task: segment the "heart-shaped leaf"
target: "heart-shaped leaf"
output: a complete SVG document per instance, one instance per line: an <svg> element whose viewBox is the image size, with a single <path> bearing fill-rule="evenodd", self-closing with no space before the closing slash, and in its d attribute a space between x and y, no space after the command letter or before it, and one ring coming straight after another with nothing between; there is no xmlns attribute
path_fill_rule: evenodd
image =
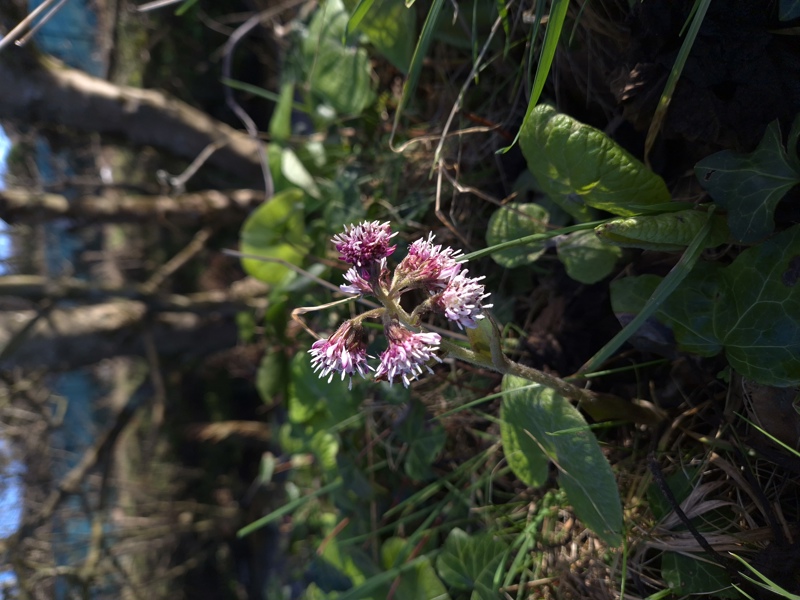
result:
<svg viewBox="0 0 800 600"><path fill-rule="evenodd" d="M544 233L547 229L549 214L545 209L536 204L510 203L498 209L491 217L487 227L486 240L489 247L534 234ZM503 250L492 254L492 258L499 264L505 268L512 268L535 262L545 251L545 243L535 243Z"/></svg>

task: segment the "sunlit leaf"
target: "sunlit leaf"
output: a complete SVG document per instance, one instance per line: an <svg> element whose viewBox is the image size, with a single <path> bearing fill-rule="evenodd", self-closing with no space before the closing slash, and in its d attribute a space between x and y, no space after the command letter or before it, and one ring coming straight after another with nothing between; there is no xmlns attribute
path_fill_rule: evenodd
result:
<svg viewBox="0 0 800 600"><path fill-rule="evenodd" d="M549 215L545 209L536 204L510 203L496 210L488 222L486 235L487 245L492 246L534 234L544 233L547 229ZM492 257L497 263L506 268L513 268L533 262L545 252L545 243L534 243L493 253Z"/></svg>
<svg viewBox="0 0 800 600"><path fill-rule="evenodd" d="M609 464L602 452L595 437L580 412L566 399L551 389L540 386L531 386L527 380L507 375L503 379L504 398L501 413L502 427L507 431L515 430L515 439L530 438L545 456L555 463L559 470L559 482L579 518L602 539L612 547L621 544L622 508L617 485ZM541 480L541 458L535 457L531 462L539 472L517 471L518 463L512 462L509 456L509 463L517 476L524 481Z"/></svg>
<svg viewBox="0 0 800 600"><path fill-rule="evenodd" d="M498 565L503 560L507 547L506 543L488 533L482 533L471 536L459 528L451 530L436 561L436 567L443 580L450 586L458 590L471 591L473 600L497 600L499 592L494 580Z"/></svg>
<svg viewBox="0 0 800 600"><path fill-rule="evenodd" d="M579 220L590 220L592 216L591 207L622 216L631 216L642 213L649 206L669 202L670 196L664 181L602 132L555 110L551 105L538 105L523 124L520 135L520 146L531 171L547 194L565 210Z"/></svg>
<svg viewBox="0 0 800 600"><path fill-rule="evenodd" d="M670 251L675 252L684 250L692 241L705 224L709 217L704 211L690 210L615 219L596 227L595 232L600 239L608 243L620 246L662 251ZM710 217L712 221L711 230L705 244L706 248L716 247L728 241L730 234L723 216L715 214Z"/></svg>
<svg viewBox="0 0 800 600"><path fill-rule="evenodd" d="M726 150L707 157L695 165L695 172L701 184L709 193L716 204L728 211L728 224L734 237L744 243L756 242L770 234L774 228L774 212L778 203L789 190L800 181L800 166L790 158L782 144L780 127L777 120L769 125L757 149L751 154L739 154Z"/></svg>
<svg viewBox="0 0 800 600"><path fill-rule="evenodd" d="M612 272L617 261L622 256L622 250L618 247L604 244L593 231L580 231L565 236L557 243L557 251L558 257L565 266L568 276L582 283L592 284L602 280Z"/></svg>
<svg viewBox="0 0 800 600"><path fill-rule="evenodd" d="M256 209L245 222L241 231L241 251L246 254L279 259L298 266L312 245L305 233L303 191L295 188L277 194ZM267 262L245 257L242 261L243 267L248 274L270 284L286 283L295 274L290 268L274 262Z"/></svg>

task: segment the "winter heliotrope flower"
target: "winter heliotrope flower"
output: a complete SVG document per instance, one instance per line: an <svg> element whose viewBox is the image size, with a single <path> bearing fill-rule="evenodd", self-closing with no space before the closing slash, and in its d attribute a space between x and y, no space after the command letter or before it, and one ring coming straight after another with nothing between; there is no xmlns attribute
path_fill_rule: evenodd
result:
<svg viewBox="0 0 800 600"><path fill-rule="evenodd" d="M387 378L391 384L395 377L400 377L406 387L423 372L423 365L430 373L434 373L426 364L432 359L442 362L435 353L442 339L438 334L430 332L416 333L409 330L396 321L391 321L384 329L390 346L380 355L380 363L375 374L376 379Z"/></svg>
<svg viewBox="0 0 800 600"><path fill-rule="evenodd" d="M390 245L390 239L397 234L392 233L388 221L382 224L377 221L370 222L366 221L358 225L345 226L345 232L335 235L332 240L340 254L341 260L362 268L367 268L376 262L391 255L397 247Z"/></svg>
<svg viewBox="0 0 800 600"><path fill-rule="evenodd" d="M367 363L368 356L366 350L365 338L362 326L348 319L329 339L321 339L315 342L309 352L312 356L311 364L315 372L319 370L319 377L328 377L329 384L336 373L341 373L343 381L346 375L350 376L350 387L352 387L352 375L357 373L364 378L371 368Z"/></svg>

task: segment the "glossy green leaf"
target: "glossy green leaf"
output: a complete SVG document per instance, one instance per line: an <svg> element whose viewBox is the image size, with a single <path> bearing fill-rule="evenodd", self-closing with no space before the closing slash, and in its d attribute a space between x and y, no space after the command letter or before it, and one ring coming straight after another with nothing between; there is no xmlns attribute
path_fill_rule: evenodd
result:
<svg viewBox="0 0 800 600"><path fill-rule="evenodd" d="M593 231L580 231L565 236L558 241L557 248L558 259L565 265L568 276L584 284L593 284L605 278L612 272L617 261L622 256L622 250L618 247L604 244Z"/></svg>
<svg viewBox="0 0 800 600"><path fill-rule="evenodd" d="M412 568L404 572L399 581L399 585L395 588L394 599L399 600L449 600L449 595L446 588L437 575L429 558L424 558ZM396 537L386 539L381 548L381 555L383 566L386 570L399 566L407 561L414 547L406 540Z"/></svg>
<svg viewBox="0 0 800 600"><path fill-rule="evenodd" d="M526 449L518 442L525 437L530 438L545 456L559 468L559 481L579 518L602 539L612 547L621 544L622 508L617 485L609 464L602 452L595 437L580 412L567 400L552 390L541 386L531 386L526 379L505 375L502 387L505 392L501 412L501 436L505 445L507 439L516 440L511 445L512 453ZM530 461L535 470L518 472L519 462L508 462L517 476L524 481L542 481L541 457L533 456ZM504 446L507 453L510 447Z"/></svg>
<svg viewBox="0 0 800 600"><path fill-rule="evenodd" d="M646 211L648 206L664 203L671 199L664 181L602 132L555 110L551 105L538 105L524 121L520 135L520 146L531 171L547 194L565 210L579 220L588 220L592 218L591 208L600 209L620 216L633 216Z"/></svg>
<svg viewBox="0 0 800 600"><path fill-rule="evenodd" d="M241 231L241 253L270 258L279 259L298 266L311 247L311 243L305 233L303 202L305 196L302 190L295 188L286 190L274 196L256 209L245 222ZM295 274L290 268L274 262L268 262L247 258L241 260L244 270L250 275L270 284L275 285L288 282Z"/></svg>
<svg viewBox="0 0 800 600"><path fill-rule="evenodd" d="M554 107L544 104L536 107L522 125L519 142L529 168L549 197L575 218L584 221L592 218L592 207L617 215L632 216L640 213L648 206L670 201L670 194L663 180L601 131L556 111Z"/></svg>
<svg viewBox="0 0 800 600"><path fill-rule="evenodd" d="M358 115L375 100L371 76L372 72L368 56L365 50L344 46L341 41L345 34L349 16L341 0L327 0L322 8L316 12L309 27L309 32L303 44L303 52L309 87L312 93L334 108L337 113L347 115Z"/></svg>
<svg viewBox="0 0 800 600"><path fill-rule="evenodd" d="M714 598L741 598L740 594L732 587L731 580L724 568L707 562L704 557L696 557L679 554L675 552L664 552L662 556L661 574L668 587L676 594L682 596L700 594L707 595L712 593Z"/></svg>
<svg viewBox="0 0 800 600"><path fill-rule="evenodd" d="M486 236L487 244L491 246L510 241L534 234L546 233L549 216L545 209L536 204L510 203L496 210L489 220ZM545 251L545 246L543 242L539 242L495 252L491 257L499 264L505 268L512 268L535 262Z"/></svg>
<svg viewBox="0 0 800 600"><path fill-rule="evenodd" d="M362 0L357 4L351 0L344 3L349 7L354 9L348 25L348 32L356 29L364 33L375 48L399 70L407 74L414 50L414 43L417 38L416 33L416 10L414 6L407 7L404 0Z"/></svg>
<svg viewBox="0 0 800 600"><path fill-rule="evenodd" d="M604 242L624 247L629 247L670 252L682 251L689 245L705 224L708 216L705 212L693 210L682 211L615 219L598 226L595 230L596 235ZM711 230L704 247L709 248L718 246L728 241L730 234L724 217L715 214L711 216L712 221Z"/></svg>
<svg viewBox="0 0 800 600"><path fill-rule="evenodd" d="M778 203L789 190L800 181L800 167L796 160L792 160L783 145L778 121L774 121L768 127L757 149L752 154L739 154L726 150L705 158L695 166L695 172L701 184L709 193L716 204L728 211L728 224L734 237L744 243L756 242L770 234L774 228L774 212Z"/></svg>
<svg viewBox="0 0 800 600"><path fill-rule="evenodd" d="M497 570L507 550L507 544L488 533L471 535L458 528L451 530L436 561L436 569L446 584L458 590L472 591L472 600L496 600L499 596L499 583L494 581Z"/></svg>

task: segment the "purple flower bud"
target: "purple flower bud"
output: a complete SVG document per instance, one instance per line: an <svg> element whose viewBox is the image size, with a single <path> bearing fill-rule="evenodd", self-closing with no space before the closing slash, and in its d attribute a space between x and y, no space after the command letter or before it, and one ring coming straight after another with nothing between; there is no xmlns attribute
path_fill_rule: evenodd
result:
<svg viewBox="0 0 800 600"><path fill-rule="evenodd" d="M358 267L365 268L378 261L391 255L397 246L390 246L390 240L397 233L392 233L388 222L382 224L377 221L369 222L365 221L358 225L345 226L345 231L333 237L332 240L340 254L342 260Z"/></svg>
<svg viewBox="0 0 800 600"><path fill-rule="evenodd" d="M486 277L469 278L466 270L452 278L444 291L436 295L433 299L433 305L445 315L449 320L453 321L461 328L477 328L477 321L485 317L482 313L483 308L491 308L491 304L483 305L482 300L491 294L485 293L484 285L478 283Z"/></svg>
<svg viewBox="0 0 800 600"><path fill-rule="evenodd" d="M446 288L451 279L461 271L461 265L456 259L461 255L461 251L433 244L434 235L430 233L428 239L419 239L410 246L408 254L397 267L398 276L408 280L411 285L420 285L432 292Z"/></svg>
<svg viewBox="0 0 800 600"><path fill-rule="evenodd" d="M335 373L341 373L343 381L348 374L351 378L349 388L352 388L352 376L355 372L365 378L370 368L367 363L366 342L363 327L348 320L328 339L321 339L315 342L309 352L312 357L311 363L314 371L318 371L321 378L329 376L328 380L330 384Z"/></svg>
<svg viewBox="0 0 800 600"><path fill-rule="evenodd" d="M423 365L430 373L434 372L426 365L432 358L439 362L442 362L435 353L439 346L441 338L438 334L430 332L415 333L405 328L398 321L393 321L384 328L389 344L388 348L380 355L380 362L375 375L375 379L388 379L391 384L395 377L400 377L407 388L411 381L418 378L423 372Z"/></svg>

